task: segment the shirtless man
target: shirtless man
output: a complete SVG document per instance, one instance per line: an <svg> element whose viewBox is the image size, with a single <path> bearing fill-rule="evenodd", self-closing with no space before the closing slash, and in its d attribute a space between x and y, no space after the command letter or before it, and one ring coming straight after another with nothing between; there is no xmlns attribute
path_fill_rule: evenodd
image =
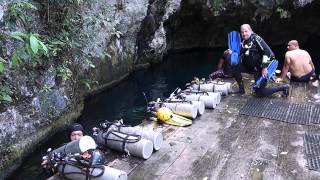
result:
<svg viewBox="0 0 320 180"><path fill-rule="evenodd" d="M289 71L291 74L290 81L303 82L307 82L311 79L309 78L314 75L314 71L315 69L311 58L308 52L299 48L299 45L297 40L292 40L288 42L287 48L288 50L285 55L285 60L284 64L280 78L277 78L276 81L277 82L283 81Z"/></svg>

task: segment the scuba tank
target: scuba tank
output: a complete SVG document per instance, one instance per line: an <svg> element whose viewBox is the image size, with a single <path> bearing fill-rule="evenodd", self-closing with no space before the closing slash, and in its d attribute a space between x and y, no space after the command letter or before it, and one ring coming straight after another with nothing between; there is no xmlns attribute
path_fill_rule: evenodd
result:
<svg viewBox="0 0 320 180"><path fill-rule="evenodd" d="M152 154L153 150L153 144L150 140L144 139L139 135L132 134L130 133L126 133L118 131L116 126L112 123L108 122L109 123L104 123L101 125L102 129L97 129L99 130L95 131L93 135L98 145L112 149L122 152L126 152L128 154L146 159L150 158Z"/></svg>
<svg viewBox="0 0 320 180"><path fill-rule="evenodd" d="M141 138L149 140L153 143L153 148L154 150L158 150L161 148L163 141L163 137L162 133L153 131L154 130L146 130L141 127L135 127L127 126L123 124L122 120L119 121L115 122L114 122L112 126L114 129L115 130L116 130L123 133L132 134L141 136Z"/></svg>
<svg viewBox="0 0 320 180"><path fill-rule="evenodd" d="M73 156L69 155L64 158L59 164L57 167L59 174L65 178L75 180L89 180L87 179L94 180L127 180L127 176L126 172L106 166L104 165L105 159L104 155L98 150L96 150L91 153L91 156L89 160L84 160L86 159L81 158L81 156Z"/></svg>
<svg viewBox="0 0 320 180"><path fill-rule="evenodd" d="M97 146L93 138L89 136L84 136L79 139L80 140L75 140L68 143L50 152L49 155L50 156L58 155L62 157L67 155L74 154L80 154L88 150L92 149L96 149L96 145Z"/></svg>

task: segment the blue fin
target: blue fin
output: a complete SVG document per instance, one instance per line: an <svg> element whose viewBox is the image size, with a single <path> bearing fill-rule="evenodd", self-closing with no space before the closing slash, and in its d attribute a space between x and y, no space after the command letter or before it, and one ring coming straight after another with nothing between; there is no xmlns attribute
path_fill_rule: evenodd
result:
<svg viewBox="0 0 320 180"><path fill-rule="evenodd" d="M228 33L228 47L231 51L232 49L231 60L231 65L237 65L239 61L240 49L240 45L241 41L239 32L235 31L232 31Z"/></svg>
<svg viewBox="0 0 320 180"><path fill-rule="evenodd" d="M268 80L271 79L276 70L278 66L278 62L277 60L273 60L268 66L267 68L268 74L267 72L267 77L262 77L262 76L259 78L258 79L255 83L253 87L254 88L259 88L261 84L264 80Z"/></svg>

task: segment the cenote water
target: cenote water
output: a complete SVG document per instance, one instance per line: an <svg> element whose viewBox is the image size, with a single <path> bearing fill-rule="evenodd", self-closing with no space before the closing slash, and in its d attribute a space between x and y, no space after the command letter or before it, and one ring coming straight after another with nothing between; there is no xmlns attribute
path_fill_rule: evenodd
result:
<svg viewBox="0 0 320 180"><path fill-rule="evenodd" d="M154 65L147 69L134 72L122 82L108 90L87 99L85 105L82 115L77 121L83 125L86 130L86 134L90 135L92 127L97 126L106 120L112 121L118 119L123 119L125 124L136 125L140 123L145 117L146 102L142 92L146 94L148 100L154 100L158 98L163 98L168 97L171 92L177 87L184 88L186 83L190 82L194 77L207 78L210 73L214 71L223 49L213 49L211 50L205 50L189 52L185 52L182 54L173 54L166 57L163 63ZM68 141L67 131L63 131L58 133L51 138L23 161L22 165L14 174L10 179L18 180L21 179L25 180L44 179L46 178L40 165L41 158L49 147L59 147L63 143ZM276 48L275 54L283 55L277 59L281 60L286 50L286 45Z"/></svg>
<svg viewBox="0 0 320 180"><path fill-rule="evenodd" d="M163 63L154 65L145 70L140 70L133 73L121 83L101 93L87 99L85 105L82 115L77 121L83 125L86 130L86 134L90 135L92 127L98 126L102 122L106 120L111 121L122 118L125 124L138 125L146 117L146 102L142 92L146 94L148 100L155 100L158 98L163 98L168 97L171 92L177 87L184 88L186 83L190 82L195 77L203 77L207 78L209 74L213 71L221 55L222 49L216 49L214 50L204 50L193 52L188 52L181 54L174 54L166 57ZM40 166L41 158L49 147L59 147L64 142L68 142L68 136L66 130L55 135L28 157L24 161L20 169L16 171L10 179L18 180L19 179L23 180L46 179Z"/></svg>

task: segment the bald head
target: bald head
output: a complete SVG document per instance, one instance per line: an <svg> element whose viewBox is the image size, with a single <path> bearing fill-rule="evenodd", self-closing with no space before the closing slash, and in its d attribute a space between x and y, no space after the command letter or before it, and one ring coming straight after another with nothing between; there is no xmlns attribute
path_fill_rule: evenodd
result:
<svg viewBox="0 0 320 180"><path fill-rule="evenodd" d="M288 43L287 48L288 50L292 50L299 49L299 45L297 40L290 40Z"/></svg>
<svg viewBox="0 0 320 180"><path fill-rule="evenodd" d="M246 29L252 31L252 29L250 25L248 24L242 24L240 28L241 29Z"/></svg>
<svg viewBox="0 0 320 180"><path fill-rule="evenodd" d="M251 35L253 32L251 26L248 24L243 24L242 26L241 24L240 30L241 36L243 40L245 40L249 39Z"/></svg>
<svg viewBox="0 0 320 180"><path fill-rule="evenodd" d="M295 46L299 46L298 41L296 40L292 40L288 42Z"/></svg>

